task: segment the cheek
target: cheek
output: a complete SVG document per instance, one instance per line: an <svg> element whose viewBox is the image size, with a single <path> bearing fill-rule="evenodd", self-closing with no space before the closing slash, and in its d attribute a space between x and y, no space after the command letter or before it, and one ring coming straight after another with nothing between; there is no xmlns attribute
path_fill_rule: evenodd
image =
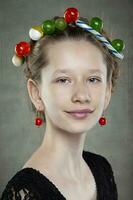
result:
<svg viewBox="0 0 133 200"><path fill-rule="evenodd" d="M95 102L95 104L98 104L96 105L101 104L104 102L105 94L105 87L103 84L101 87L97 87L93 88L95 87L91 88L91 97L92 103Z"/></svg>
<svg viewBox="0 0 133 200"><path fill-rule="evenodd" d="M53 100L54 101L53 104L57 107L64 107L62 106L66 104L65 103L67 100L66 96L67 97L66 93L64 93L64 94L59 92L60 93L55 93Z"/></svg>
<svg viewBox="0 0 133 200"><path fill-rule="evenodd" d="M99 85L96 85L92 86L89 88L92 95L103 96L105 93L105 89L107 87L103 84Z"/></svg>
<svg viewBox="0 0 133 200"><path fill-rule="evenodd" d="M65 90L62 90L58 88L54 89L56 88L50 87L52 88L49 88L42 93L43 99L45 105L52 108L53 109L58 109L59 106L60 108L63 104L64 106L64 104L66 100L67 94Z"/></svg>

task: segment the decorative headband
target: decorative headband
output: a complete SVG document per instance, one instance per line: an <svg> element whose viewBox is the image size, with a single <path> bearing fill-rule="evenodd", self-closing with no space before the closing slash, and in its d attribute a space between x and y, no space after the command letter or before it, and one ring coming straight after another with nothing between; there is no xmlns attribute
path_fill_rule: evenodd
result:
<svg viewBox="0 0 133 200"><path fill-rule="evenodd" d="M103 23L101 19L99 17L95 17L91 19L90 24L89 22L87 23L78 19L79 17L79 11L75 8L67 8L65 12L64 13L64 17L59 17L58 19L54 20L46 20L39 26L33 26L29 31L30 40L31 38L33 41L37 41L46 35L52 35L55 31L56 29L62 31L66 29L67 25L68 24L74 22L77 26L82 28L87 31L92 33L98 40L102 42L104 46L106 46L113 55L120 59L124 59L124 55L120 52L125 48L125 46L124 42L120 39L115 39L111 42L108 41L100 32L101 32L103 27ZM30 42L22 41L15 45L15 53L12 59L13 64L18 67L22 65L24 63L25 59L25 57L29 55L31 50Z"/></svg>

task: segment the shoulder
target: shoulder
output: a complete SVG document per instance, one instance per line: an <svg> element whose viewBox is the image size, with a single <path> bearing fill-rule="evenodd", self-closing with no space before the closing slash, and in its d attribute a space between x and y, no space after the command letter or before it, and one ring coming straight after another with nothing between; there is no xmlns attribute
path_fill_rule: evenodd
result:
<svg viewBox="0 0 133 200"><path fill-rule="evenodd" d="M112 168L111 163L107 158L99 154L93 153L88 151L84 151L83 154L86 158L86 159L88 162L96 167L97 165L97 168L104 168L104 170L108 170L108 171L112 172Z"/></svg>
<svg viewBox="0 0 133 200"><path fill-rule="evenodd" d="M84 157L86 160L93 173L94 177L95 176L97 183L99 187L97 188L101 191L102 191L101 193L105 194L108 198L105 199L111 199L116 200L118 199L117 186L115 180L114 174L110 161L105 157L101 155L94 153L86 151L83 152Z"/></svg>
<svg viewBox="0 0 133 200"><path fill-rule="evenodd" d="M105 157L101 155L94 153L86 151L83 154L85 159L92 171L95 176L99 181L99 182L111 185L116 187L115 179L114 178L114 174L110 161Z"/></svg>
<svg viewBox="0 0 133 200"><path fill-rule="evenodd" d="M0 199L3 200L8 199L28 199L40 199L40 198L39 184L41 180L39 176L39 173L31 168L24 168L17 172L8 182L4 190Z"/></svg>
<svg viewBox="0 0 133 200"><path fill-rule="evenodd" d="M83 155L85 159L92 171L97 183L98 189L99 194L100 192L101 200L102 198L103 200L106 195L106 197L105 199L115 200L119 199L118 198L117 186L115 181L114 174L110 161L105 157L101 155L87 151L83 151Z"/></svg>
<svg viewBox="0 0 133 200"><path fill-rule="evenodd" d="M20 170L10 179L10 180L7 185L7 186L11 185L15 185L13 186L19 189L21 186L21 185L29 187L27 186L31 186L29 185L36 183L35 181L36 177L36 174L34 170L31 169L33 168L24 168Z"/></svg>

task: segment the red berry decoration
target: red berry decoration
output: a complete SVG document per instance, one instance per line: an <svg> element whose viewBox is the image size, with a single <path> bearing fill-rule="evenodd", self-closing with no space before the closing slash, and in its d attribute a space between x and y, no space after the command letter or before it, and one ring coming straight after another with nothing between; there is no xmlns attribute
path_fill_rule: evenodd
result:
<svg viewBox="0 0 133 200"><path fill-rule="evenodd" d="M22 57L23 56L27 56L30 52L30 44L27 42L23 41L19 43L15 46L15 51L18 56Z"/></svg>
<svg viewBox="0 0 133 200"><path fill-rule="evenodd" d="M35 119L35 125L38 126L42 125L42 119L38 117Z"/></svg>
<svg viewBox="0 0 133 200"><path fill-rule="evenodd" d="M72 8L65 9L67 10L64 12L64 16L65 20L67 23L74 22L78 19L79 15L79 11L75 8L72 7Z"/></svg>
<svg viewBox="0 0 133 200"><path fill-rule="evenodd" d="M107 121L106 118L102 117L99 119L99 123L101 126L106 125Z"/></svg>

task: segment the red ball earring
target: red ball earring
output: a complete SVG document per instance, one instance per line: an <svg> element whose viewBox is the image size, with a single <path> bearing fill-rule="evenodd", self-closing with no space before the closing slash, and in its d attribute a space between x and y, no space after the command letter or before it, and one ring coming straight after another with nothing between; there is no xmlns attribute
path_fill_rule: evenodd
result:
<svg viewBox="0 0 133 200"><path fill-rule="evenodd" d="M103 126L107 124L107 120L103 115L101 118L100 116L99 123L102 127Z"/></svg>
<svg viewBox="0 0 133 200"><path fill-rule="evenodd" d="M41 117L41 113L37 110L36 112L35 125L38 126L38 127L42 125L43 121Z"/></svg>

